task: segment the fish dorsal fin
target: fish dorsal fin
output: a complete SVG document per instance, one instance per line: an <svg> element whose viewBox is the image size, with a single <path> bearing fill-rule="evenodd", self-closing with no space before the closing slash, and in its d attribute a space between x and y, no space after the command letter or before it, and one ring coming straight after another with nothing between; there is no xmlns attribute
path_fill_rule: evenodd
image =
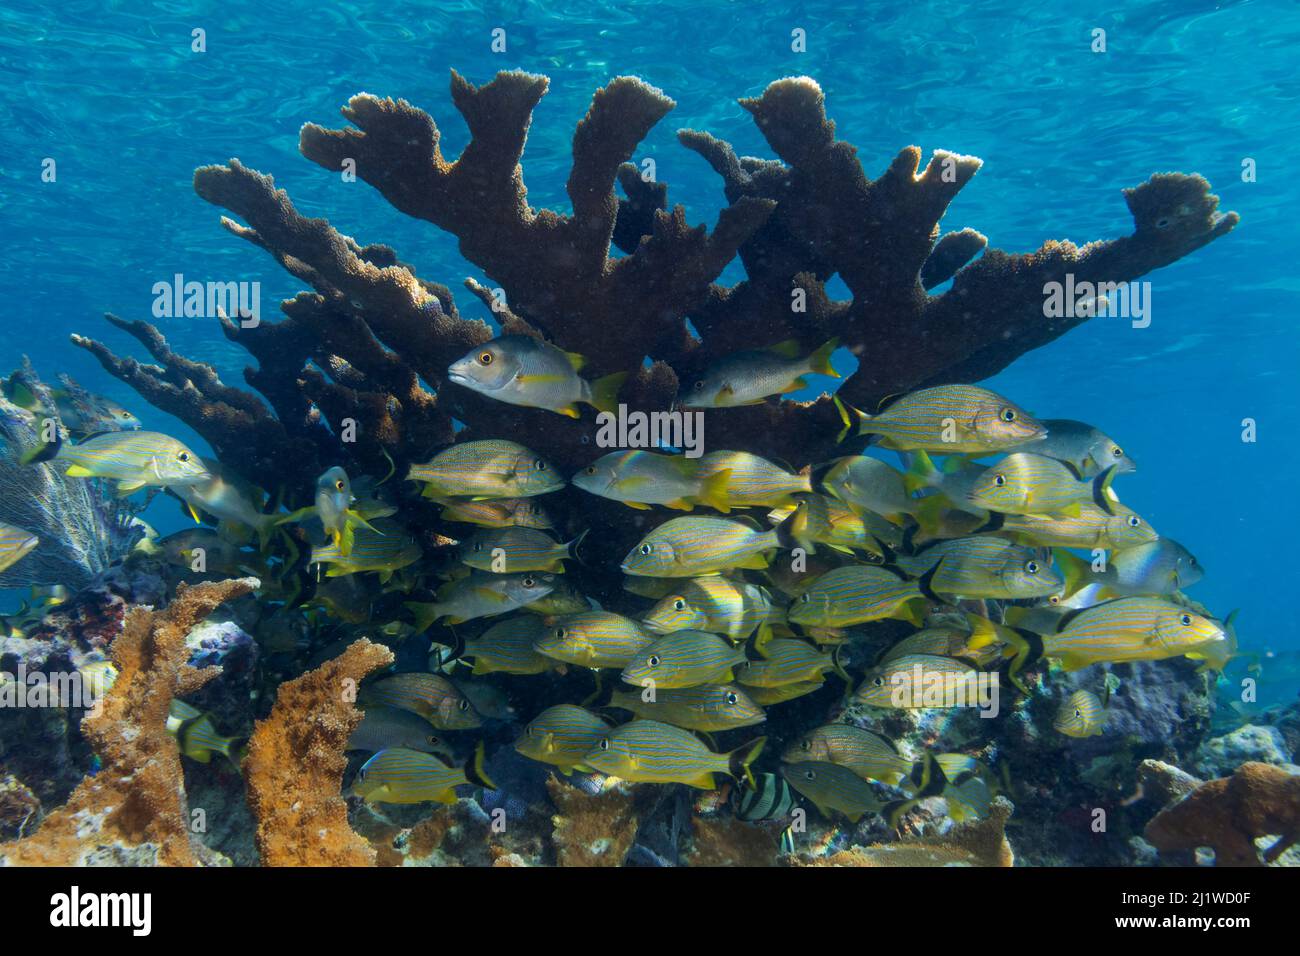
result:
<svg viewBox="0 0 1300 956"><path fill-rule="evenodd" d="M801 349L798 340L792 338L769 346L764 350L781 357L791 359L799 357L801 353Z"/></svg>
<svg viewBox="0 0 1300 956"><path fill-rule="evenodd" d="M565 351L564 354L569 364L574 371L581 371L585 366L587 362L586 357L578 353Z"/></svg>
<svg viewBox="0 0 1300 956"><path fill-rule="evenodd" d="M877 402L875 414L879 415L905 396L907 392L889 393L883 397Z"/></svg>

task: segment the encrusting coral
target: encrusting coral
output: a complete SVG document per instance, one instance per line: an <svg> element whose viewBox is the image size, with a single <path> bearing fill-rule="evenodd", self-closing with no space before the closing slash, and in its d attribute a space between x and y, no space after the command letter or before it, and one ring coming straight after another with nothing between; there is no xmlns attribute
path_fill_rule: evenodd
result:
<svg viewBox="0 0 1300 956"><path fill-rule="evenodd" d="M1256 866L1274 861L1300 839L1300 777L1272 765L1247 761L1231 775L1203 783L1184 798L1164 809L1146 825L1145 838L1162 853L1194 850L1200 846L1214 849L1216 866ZM1266 836L1279 836L1278 840L1264 852L1262 861L1254 840Z"/></svg>
<svg viewBox="0 0 1300 956"><path fill-rule="evenodd" d="M564 784L552 776L547 778L547 789L557 812L553 819L554 831L552 837L558 864L562 866L618 866L623 863L635 839L640 822L635 792L613 789L594 795Z"/></svg>
<svg viewBox="0 0 1300 956"><path fill-rule="evenodd" d="M370 673L393 662L391 650L361 638L341 654L300 677L281 685L269 717L258 722L251 736L244 769L250 806L257 820L256 843L264 866L373 866L377 860L375 850L348 825L346 800L340 794L346 763L344 747L363 714L354 706L358 684Z"/></svg>
<svg viewBox="0 0 1300 956"><path fill-rule="evenodd" d="M221 672L218 667L191 668L185 636L219 605L251 592L259 583L254 578L178 586L173 602L160 611L138 606L128 611L121 633L112 644L111 657L119 675L100 703L100 711L86 715L81 729L103 764L100 770L80 783L64 805L49 813L32 836L0 846L0 862L12 865L80 865L123 862L192 865L202 862L203 849L193 835L177 744L166 730L172 699L192 694Z"/></svg>

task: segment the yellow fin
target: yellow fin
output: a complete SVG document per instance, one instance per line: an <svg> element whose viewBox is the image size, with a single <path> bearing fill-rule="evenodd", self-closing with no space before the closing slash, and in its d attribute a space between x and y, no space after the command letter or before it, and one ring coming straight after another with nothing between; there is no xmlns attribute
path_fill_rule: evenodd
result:
<svg viewBox="0 0 1300 956"><path fill-rule="evenodd" d="M94 472L81 465L73 464L68 467L65 474L70 477L85 478L94 477Z"/></svg>

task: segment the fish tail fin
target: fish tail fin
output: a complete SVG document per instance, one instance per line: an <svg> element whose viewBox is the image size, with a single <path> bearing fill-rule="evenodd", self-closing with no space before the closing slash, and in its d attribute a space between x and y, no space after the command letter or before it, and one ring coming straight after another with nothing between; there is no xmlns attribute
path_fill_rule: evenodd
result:
<svg viewBox="0 0 1300 956"><path fill-rule="evenodd" d="M590 404L599 411L606 412L612 412L616 410L618 403L618 394L627 377L627 372L617 372L598 379L590 383L591 395Z"/></svg>
<svg viewBox="0 0 1300 956"><path fill-rule="evenodd" d="M248 737L235 737L223 738L221 744L217 749L232 765L236 771L242 775L241 765L248 752Z"/></svg>
<svg viewBox="0 0 1300 956"><path fill-rule="evenodd" d="M730 513L730 505L727 495L728 488L732 474L732 469L723 469L705 478L700 487L700 493L697 498L698 503L705 505L725 514Z"/></svg>
<svg viewBox="0 0 1300 956"><path fill-rule="evenodd" d="M442 614L443 604L436 602L405 602L403 606L413 614L415 627L417 632L422 632L428 629Z"/></svg>
<svg viewBox="0 0 1300 956"><path fill-rule="evenodd" d="M467 781L473 784L489 790L494 790L498 789L496 785L487 774L485 766L486 756L484 741L480 740L474 752L473 756L464 767L464 771Z"/></svg>
<svg viewBox="0 0 1300 956"><path fill-rule="evenodd" d="M762 736L730 752L728 756L729 774L738 779L744 779L752 788L756 785L751 769L751 765L761 753L767 743L767 736Z"/></svg>
<svg viewBox="0 0 1300 956"><path fill-rule="evenodd" d="M921 499L914 516L916 521L916 530L922 533L927 541L941 533L943 516L946 510L946 498L940 494L934 494Z"/></svg>
<svg viewBox="0 0 1300 956"><path fill-rule="evenodd" d="M255 529L258 541L258 552L264 553L268 550L271 540L278 526L277 516L269 514L258 520Z"/></svg>
<svg viewBox="0 0 1300 956"><path fill-rule="evenodd" d="M349 556L352 552L355 542L355 532L353 523L349 520L345 520L341 528L332 533L341 555L345 557Z"/></svg>
<svg viewBox="0 0 1300 956"><path fill-rule="evenodd" d="M1088 562L1064 548L1052 548L1052 555L1061 568L1064 582L1065 595L1071 595L1086 586L1086 579L1091 576L1091 567Z"/></svg>
<svg viewBox="0 0 1300 956"><path fill-rule="evenodd" d="M575 560L585 563L580 554L580 549L583 542L590 532L591 528L586 528L570 541L564 545L564 549L567 555Z"/></svg>
<svg viewBox="0 0 1300 956"><path fill-rule="evenodd" d="M52 441L43 443L22 453L19 459L20 464L26 465L47 462L53 460L59 452L62 446L62 437L56 431Z"/></svg>
<svg viewBox="0 0 1300 956"><path fill-rule="evenodd" d="M1094 479L1092 493L1094 502L1106 513L1110 515L1115 515L1114 506L1119 500L1112 488L1113 481L1118 473L1119 465L1111 465Z"/></svg>
<svg viewBox="0 0 1300 956"><path fill-rule="evenodd" d="M807 526L806 519L800 520L801 510L797 507L783 519L773 530L778 546L787 550L796 547L803 547L811 553L804 538L806 536Z"/></svg>
<svg viewBox="0 0 1300 956"><path fill-rule="evenodd" d="M910 496L922 488L930 487L941 476L941 472L925 450L916 450L907 455L907 467L904 473L904 483L905 489Z"/></svg>
<svg viewBox="0 0 1300 956"><path fill-rule="evenodd" d="M837 395L833 397L833 401L838 411L843 427L837 437L837 442L843 442L857 427L859 435L863 425L870 420L871 416L852 406L845 403Z"/></svg>
<svg viewBox="0 0 1300 956"><path fill-rule="evenodd" d="M835 370L831 362L831 358L839 343L838 337L831 339L822 345L809 356L808 363L809 370L815 373L827 375L837 378L843 377Z"/></svg>
<svg viewBox="0 0 1300 956"><path fill-rule="evenodd" d="M841 679L845 681L849 691L853 690L854 682L852 678L842 665L840 659L840 654L843 644L837 644L832 648L831 655L832 664L835 672Z"/></svg>

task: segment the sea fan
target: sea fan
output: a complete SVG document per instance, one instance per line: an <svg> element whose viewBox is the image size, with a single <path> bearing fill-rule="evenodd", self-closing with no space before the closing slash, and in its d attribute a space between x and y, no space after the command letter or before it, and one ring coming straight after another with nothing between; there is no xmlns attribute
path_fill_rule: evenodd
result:
<svg viewBox="0 0 1300 956"><path fill-rule="evenodd" d="M22 465L19 460L22 453L40 443L40 418L0 397L0 521L37 534L41 543L30 553L0 576L0 587L62 584L72 588L81 587L126 554L142 534L128 504L114 498L101 482L67 477L50 464ZM25 358L21 377L46 408L54 408L48 392Z"/></svg>

